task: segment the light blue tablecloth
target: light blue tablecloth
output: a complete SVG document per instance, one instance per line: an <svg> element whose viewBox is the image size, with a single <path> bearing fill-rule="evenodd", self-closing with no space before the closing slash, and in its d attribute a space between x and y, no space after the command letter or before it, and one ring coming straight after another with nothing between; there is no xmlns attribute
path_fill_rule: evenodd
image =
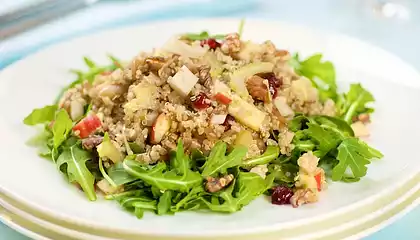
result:
<svg viewBox="0 0 420 240"><path fill-rule="evenodd" d="M90 32L94 29L99 30L127 24L132 24L164 19L186 17L202 17L221 16L243 18L259 18L289 21L355 36L393 52L420 69L420 63L417 59L420 54L420 1L412 0L399 1L407 6L411 14L408 20L395 20L377 18L372 12L369 4L374 1L364 0L270 0L263 1L253 0L181 0L177 1L163 0L153 0L131 1L105 1L94 6L80 11L48 24L27 32L17 37L0 42L0 69L20 58L50 44ZM367 240L392 240L396 239L411 240L420 239L420 229L417 224L420 217L420 207L395 223L367 238ZM14 240L27 239L27 238L0 224L0 239ZM0 6L6 6L5 1L18 1L16 0L0 0ZM106 16L101 18L97 16Z"/></svg>

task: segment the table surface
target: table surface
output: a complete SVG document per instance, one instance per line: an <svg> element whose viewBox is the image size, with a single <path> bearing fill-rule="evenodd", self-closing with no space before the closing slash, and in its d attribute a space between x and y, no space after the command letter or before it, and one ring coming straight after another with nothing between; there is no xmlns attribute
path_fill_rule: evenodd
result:
<svg viewBox="0 0 420 240"><path fill-rule="evenodd" d="M296 0L292 1L282 0L268 0L264 1L252 0L232 0L228 1L214 0L180 0L175 3L169 0L153 0L127 1L103 1L90 8L76 12L54 21L46 26L42 26L11 39L0 41L0 54L7 57L0 59L0 69L13 61L47 45L77 35L83 35L89 28L101 29L123 25L184 16L193 17L206 16L204 17L221 16L243 18L254 18L282 20L355 36L394 53L420 70L420 61L416 61L420 51L418 44L420 40L420 16L413 13L420 13L420 1L410 0L393 1L407 7L409 12L408 19L381 18L373 13L372 8L373 0ZM401 219L382 230L366 238L368 240L388 240L400 238L406 240L420 239L420 230L417 223L420 218L420 206ZM0 239L17 240L26 240L27 238L0 223ZM15 6L17 2L33 1L35 0L0 0L0 6ZM122 18L117 12L124 12L126 16L129 9L134 13L143 13L141 17ZM102 16L107 16L108 22L97 17L93 23L91 17L93 12L98 13ZM74 31L74 35L58 34L58 27L62 28L66 26L67 33ZM22 43L29 38L33 41L23 52ZM87 19L92 23L86 25ZM197 2L195 6L189 2Z"/></svg>

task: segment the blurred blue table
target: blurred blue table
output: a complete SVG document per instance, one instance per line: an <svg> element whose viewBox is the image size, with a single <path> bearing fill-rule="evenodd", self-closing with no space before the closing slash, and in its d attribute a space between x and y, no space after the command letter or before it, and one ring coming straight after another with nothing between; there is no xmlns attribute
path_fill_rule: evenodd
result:
<svg viewBox="0 0 420 240"><path fill-rule="evenodd" d="M375 0L293 0L268 0L264 1L252 0L181 0L177 1L161 0L143 0L141 1L105 1L97 4L89 9L85 9L23 34L13 39L0 42L0 69L18 59L47 45L89 32L94 28L98 30L129 24L143 23L149 21L183 17L217 17L258 18L287 21L355 36L394 53L420 70L420 63L417 59L420 54L420 1L412 0L393 1L404 4L411 13L408 19L404 20L379 18L372 13L371 3ZM420 218L420 209L419 207L393 224L367 238L367 240L392 240L396 239L411 240L420 239L420 229L417 222ZM0 239L15 240L28 239L0 223ZM5 2L15 0L0 0L0 6L5 6ZM106 17L102 20L97 18L91 19L92 15ZM57 31L65 26L66 33ZM31 43L27 44L29 38Z"/></svg>

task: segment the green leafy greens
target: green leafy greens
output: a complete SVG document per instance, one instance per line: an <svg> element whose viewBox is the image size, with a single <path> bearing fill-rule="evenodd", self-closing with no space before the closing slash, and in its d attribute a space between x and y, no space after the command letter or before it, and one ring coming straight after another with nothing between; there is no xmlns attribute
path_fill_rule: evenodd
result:
<svg viewBox="0 0 420 240"><path fill-rule="evenodd" d="M31 126L48 122L50 122L55 118L55 114L58 108L57 105L47 105L46 107L34 109L24 120L24 124Z"/></svg>
<svg viewBox="0 0 420 240"><path fill-rule="evenodd" d="M320 157L324 165L332 169L332 180L337 181L357 181L361 178L366 175L367 165L375 158L382 158L382 154L377 150L369 146L360 139L355 138L351 129L347 123L341 119L323 116L304 117L300 115L295 118L295 124L300 127L295 133L296 135L292 142L296 147L294 151L299 153L294 158L287 161L295 161L300 157L301 153L308 151L307 146L311 145L311 150L316 156ZM302 124L298 125L296 121L300 121Z"/></svg>
<svg viewBox="0 0 420 240"><path fill-rule="evenodd" d="M248 147L241 145L228 146L224 141L216 142L210 152L205 154L198 149L190 149L185 153L183 141L179 139L176 148L168 154L168 160L152 164L148 164L138 161L146 151L146 146L125 140L125 147L131 149L126 156L116 147L107 132L96 133L100 143L93 147L86 147L85 140L72 135L72 128L80 119L73 121L66 110L59 108L57 104L35 109L22 121L28 126L43 125L42 132L27 143L38 148L39 155L52 160L69 181L79 185L89 200L96 201L95 183L106 180L114 191L106 191L105 199L117 201L123 209L131 212L138 218L142 218L146 212L151 211L159 215L172 214L180 211L193 210L206 210L229 213L238 211L262 194L271 194L271 188L278 186L296 187L295 183L300 175L298 160L303 154L310 151L320 159L319 165L333 181L353 182L358 181L367 174L367 167L373 159L383 158L381 153L356 137L350 124L361 114L373 113L373 109L368 105L375 101L372 94L359 84L351 84L348 92L339 94L336 79L336 73L332 62L324 61L322 54L315 54L302 61L297 53L290 62L297 73L308 78L319 93L322 103L330 99L336 103L337 117L323 116L307 116L298 113L287 125L288 129L294 133L292 143L293 149L288 155L282 154L279 146L270 144L261 155L248 158ZM76 80L63 89L58 98L67 90L86 81L91 84L98 74L106 75L121 67L121 61L110 55L111 65L100 66L87 57L83 58L88 71L71 70L78 75ZM189 40L224 39L224 34L212 35L204 31L198 34L188 33L181 37ZM281 137L275 129L271 129L271 135L277 142ZM241 38L243 32L244 20L239 25L238 33ZM92 110L92 102L85 107L85 116ZM223 183L214 191L210 187Z"/></svg>
<svg viewBox="0 0 420 240"><path fill-rule="evenodd" d="M85 193L89 200L93 201L96 200L96 194L94 189L94 185L95 179L92 173L88 169L85 162L91 159L90 153L84 150L77 144L67 148L66 147L58 158L56 162L58 169L63 169L64 168L70 182L75 182L79 184Z"/></svg>

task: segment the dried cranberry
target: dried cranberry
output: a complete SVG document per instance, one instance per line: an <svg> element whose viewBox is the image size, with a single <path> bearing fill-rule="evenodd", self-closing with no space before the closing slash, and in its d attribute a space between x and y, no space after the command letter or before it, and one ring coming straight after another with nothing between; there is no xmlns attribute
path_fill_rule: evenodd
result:
<svg viewBox="0 0 420 240"><path fill-rule="evenodd" d="M214 50L222 45L220 43L215 40L217 39L212 38L208 38L210 39L201 40L200 44L203 48L204 45L208 45L210 49Z"/></svg>
<svg viewBox="0 0 420 240"><path fill-rule="evenodd" d="M290 204L290 200L293 195L293 191L289 188L284 186L278 186L274 188L273 187L272 200L272 204L280 205L289 204Z"/></svg>
<svg viewBox="0 0 420 240"><path fill-rule="evenodd" d="M278 92L278 88L281 86L282 82L282 80L277 78L273 75L267 79L269 84L269 91L273 98L276 98Z"/></svg>
<svg viewBox="0 0 420 240"><path fill-rule="evenodd" d="M199 94L190 98L191 101L194 108L200 110L206 109L206 108L210 107L211 103L211 101L207 96L205 93L199 93Z"/></svg>
<svg viewBox="0 0 420 240"><path fill-rule="evenodd" d="M227 115L223 124L221 124L225 126L225 129L226 131L230 129L231 125L231 122L235 121L234 117L230 115Z"/></svg>

